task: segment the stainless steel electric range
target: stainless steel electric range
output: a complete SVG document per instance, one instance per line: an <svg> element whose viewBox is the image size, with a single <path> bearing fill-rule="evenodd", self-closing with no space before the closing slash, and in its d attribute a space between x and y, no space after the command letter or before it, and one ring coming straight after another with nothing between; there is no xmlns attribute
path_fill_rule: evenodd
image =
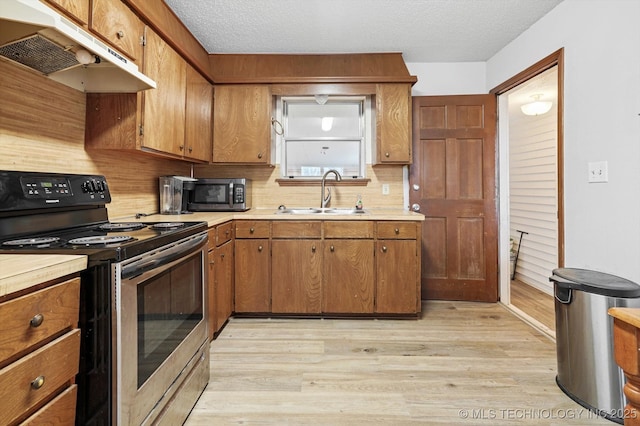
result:
<svg viewBox="0 0 640 426"><path fill-rule="evenodd" d="M78 386L76 425L145 424L164 419L184 419L206 385L209 377L209 361L206 313L206 260L207 226L205 222L109 222L106 206L111 200L109 187L104 176L4 171L0 171L0 253L45 254L76 254L88 256L88 269L82 272L80 296L81 360L76 382ZM193 401L184 401L187 394Z"/></svg>

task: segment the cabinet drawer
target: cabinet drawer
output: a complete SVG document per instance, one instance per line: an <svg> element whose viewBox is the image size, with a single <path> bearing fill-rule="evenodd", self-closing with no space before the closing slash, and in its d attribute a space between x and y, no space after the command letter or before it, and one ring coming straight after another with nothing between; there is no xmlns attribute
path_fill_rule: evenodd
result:
<svg viewBox="0 0 640 426"><path fill-rule="evenodd" d="M9 424L23 413L32 409L72 379L77 374L79 365L80 329L75 329L61 337L0 370L0 424ZM45 378L37 389L35 382L36 378Z"/></svg>
<svg viewBox="0 0 640 426"><path fill-rule="evenodd" d="M321 221L274 221L272 225L272 230L273 238L308 238L321 237L322 225Z"/></svg>
<svg viewBox="0 0 640 426"><path fill-rule="evenodd" d="M270 232L270 221L248 221L242 220L235 222L235 234L236 238L269 238Z"/></svg>
<svg viewBox="0 0 640 426"><path fill-rule="evenodd" d="M0 367L8 359L43 340L74 328L77 324L79 313L79 298L80 278L75 278L70 280L0 304Z"/></svg>
<svg viewBox="0 0 640 426"><path fill-rule="evenodd" d="M233 236L233 225L231 221L217 226L216 229L216 246L220 246L225 243L231 240Z"/></svg>
<svg viewBox="0 0 640 426"><path fill-rule="evenodd" d="M55 425L70 425L74 424L75 420L77 385L74 384L59 395L43 407L22 423L19 425L22 426Z"/></svg>
<svg viewBox="0 0 640 426"><path fill-rule="evenodd" d="M417 228L415 222L401 222L392 221L388 222L377 222L377 239L417 239Z"/></svg>
<svg viewBox="0 0 640 426"><path fill-rule="evenodd" d="M373 238L373 222L369 221L326 221L324 224L324 234L325 238Z"/></svg>

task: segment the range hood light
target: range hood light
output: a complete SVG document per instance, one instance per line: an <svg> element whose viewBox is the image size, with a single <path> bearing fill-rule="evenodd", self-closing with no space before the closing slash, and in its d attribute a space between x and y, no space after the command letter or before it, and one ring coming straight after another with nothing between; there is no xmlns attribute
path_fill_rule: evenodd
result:
<svg viewBox="0 0 640 426"><path fill-rule="evenodd" d="M96 63L97 61L96 62L97 56L93 55L88 51L84 49L81 49L76 52L75 56L79 63L83 65L87 65L92 63Z"/></svg>

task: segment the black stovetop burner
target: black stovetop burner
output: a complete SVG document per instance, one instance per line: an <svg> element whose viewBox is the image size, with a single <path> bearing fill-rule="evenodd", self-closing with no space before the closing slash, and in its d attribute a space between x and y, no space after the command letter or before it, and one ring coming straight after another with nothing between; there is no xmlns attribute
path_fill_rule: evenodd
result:
<svg viewBox="0 0 640 426"><path fill-rule="evenodd" d="M32 235L24 235L14 238L6 238L0 241L0 253L19 252L27 254L39 253L62 254L83 254L89 256L89 260L111 260L120 261L163 246L207 229L206 222L147 222L143 223L135 222L124 223L118 222L108 222L99 224L83 226L44 232Z"/></svg>

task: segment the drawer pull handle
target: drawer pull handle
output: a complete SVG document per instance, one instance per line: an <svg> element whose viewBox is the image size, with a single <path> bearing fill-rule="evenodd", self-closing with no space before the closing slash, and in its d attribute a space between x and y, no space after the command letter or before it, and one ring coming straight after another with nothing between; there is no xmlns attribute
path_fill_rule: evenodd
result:
<svg viewBox="0 0 640 426"><path fill-rule="evenodd" d="M249 231L251 232L249 233L254 233L255 231L255 230L252 226Z"/></svg>
<svg viewBox="0 0 640 426"><path fill-rule="evenodd" d="M399 228L395 228L395 234L399 234L400 231Z"/></svg>
<svg viewBox="0 0 640 426"><path fill-rule="evenodd" d="M43 322L44 320L44 316L41 314L36 314L30 321L30 325L32 328L36 328L40 326Z"/></svg>
<svg viewBox="0 0 640 426"><path fill-rule="evenodd" d="M32 389L37 390L41 388L44 385L45 381L45 377L43 376L37 376L31 383L31 385Z"/></svg>
<svg viewBox="0 0 640 426"><path fill-rule="evenodd" d="M386 246L382 246L382 252L386 253L387 252L387 248Z"/></svg>
<svg viewBox="0 0 640 426"><path fill-rule="evenodd" d="M258 247L258 251L261 252L263 251L263 246L261 245L259 246Z"/></svg>

